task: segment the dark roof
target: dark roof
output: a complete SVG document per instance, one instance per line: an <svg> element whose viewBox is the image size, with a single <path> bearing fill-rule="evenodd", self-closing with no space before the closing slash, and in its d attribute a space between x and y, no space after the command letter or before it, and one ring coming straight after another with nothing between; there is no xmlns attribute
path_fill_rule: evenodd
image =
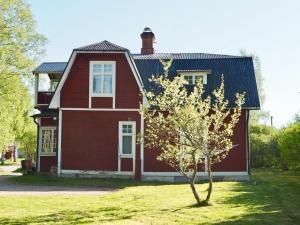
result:
<svg viewBox="0 0 300 225"><path fill-rule="evenodd" d="M223 55L218 54L198 53L155 53L153 54L132 54L133 58L135 59L139 59L139 60L143 59L147 60L152 59L218 59L237 58L243 58L243 56L239 56Z"/></svg>
<svg viewBox="0 0 300 225"><path fill-rule="evenodd" d="M130 51L127 49L110 42L106 40L104 40L104 41L89 45L77 48L76 48L73 50L80 51L112 51L123 52Z"/></svg>
<svg viewBox="0 0 300 225"><path fill-rule="evenodd" d="M41 64L32 72L35 73L63 73L64 70L67 64L67 62L45 62Z"/></svg>
<svg viewBox="0 0 300 225"><path fill-rule="evenodd" d="M221 58L203 59L174 59L169 70L169 76L171 80L181 70L209 70L211 73L207 75L207 83L205 86L205 95L211 95L212 91L220 85L222 73L224 75L225 89L225 96L229 101L229 106L233 107L235 103L235 93L241 93L246 92L246 99L243 108L259 108L260 106L256 83L252 58L248 57L231 57L219 59ZM155 92L159 91L153 83L149 82L149 78L153 75L163 74L163 67L158 59L150 59L146 60L142 57L134 57L136 66L143 81L144 86L146 90L152 90ZM193 87L191 86L187 86L187 90L191 91Z"/></svg>
<svg viewBox="0 0 300 225"><path fill-rule="evenodd" d="M235 98L235 93L240 92L238 93L246 92L246 101L243 107L246 108L259 108L260 106L256 83L254 68L252 58L250 57L223 55L202 53L157 53L149 55L131 54L133 58L146 90L157 89L147 80L153 75L163 74L163 69L159 59L173 59L173 62L169 70L169 77L172 79L175 75L181 71L209 71L209 74L207 78L207 84L205 85L206 95L211 95L212 91L220 85L222 73L224 75L225 87L225 97L229 100L231 108L234 104ZM113 44L107 41L104 41L99 43L76 49L74 50L101 51L127 51L129 50ZM54 63L43 63L32 72L47 73L63 73L64 70L67 64L66 62L58 62ZM186 87L191 90L191 86Z"/></svg>

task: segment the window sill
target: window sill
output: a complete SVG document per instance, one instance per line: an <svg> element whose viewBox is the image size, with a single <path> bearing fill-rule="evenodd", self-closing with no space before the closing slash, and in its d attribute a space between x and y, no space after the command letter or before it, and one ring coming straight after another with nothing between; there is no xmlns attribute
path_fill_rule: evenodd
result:
<svg viewBox="0 0 300 225"><path fill-rule="evenodd" d="M133 155L131 154L122 154L121 153L120 158L133 158Z"/></svg>
<svg viewBox="0 0 300 225"><path fill-rule="evenodd" d="M55 151L54 153L40 153L40 156L56 156L56 155Z"/></svg>
<svg viewBox="0 0 300 225"><path fill-rule="evenodd" d="M113 95L111 94L92 94L91 97L113 97Z"/></svg>

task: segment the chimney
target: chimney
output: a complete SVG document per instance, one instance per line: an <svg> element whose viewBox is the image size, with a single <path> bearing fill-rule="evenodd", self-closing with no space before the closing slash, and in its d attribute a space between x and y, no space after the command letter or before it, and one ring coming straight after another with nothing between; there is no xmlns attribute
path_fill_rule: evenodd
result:
<svg viewBox="0 0 300 225"><path fill-rule="evenodd" d="M142 43L141 54L152 54L154 53L154 49L153 46L155 38L154 34L150 28L149 27L145 27L142 34L140 35L142 39Z"/></svg>

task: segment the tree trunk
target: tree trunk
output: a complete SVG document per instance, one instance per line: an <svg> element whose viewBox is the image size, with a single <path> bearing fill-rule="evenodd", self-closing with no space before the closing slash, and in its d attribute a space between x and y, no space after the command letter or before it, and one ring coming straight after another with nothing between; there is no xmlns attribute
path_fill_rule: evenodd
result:
<svg viewBox="0 0 300 225"><path fill-rule="evenodd" d="M16 162L16 143L14 143L13 154L13 162Z"/></svg>
<svg viewBox="0 0 300 225"><path fill-rule="evenodd" d="M212 187L213 183L211 172L211 162L209 158L207 158L208 176L209 185L207 195L206 200L205 200L207 204L209 203L212 191Z"/></svg>
<svg viewBox="0 0 300 225"><path fill-rule="evenodd" d="M190 182L190 186L192 190L194 196L196 200L198 205L200 206L201 204L201 200L198 193L197 192L195 185L194 181L195 183L195 177L194 177L192 178L191 178Z"/></svg>
<svg viewBox="0 0 300 225"><path fill-rule="evenodd" d="M194 155L192 156L193 158L193 173L191 178L190 179L190 186L192 190L194 196L197 202L198 206L201 206L201 200L195 186L195 180L197 172L197 162Z"/></svg>
<svg viewBox="0 0 300 225"><path fill-rule="evenodd" d="M1 158L1 165L4 165L4 151L2 151Z"/></svg>

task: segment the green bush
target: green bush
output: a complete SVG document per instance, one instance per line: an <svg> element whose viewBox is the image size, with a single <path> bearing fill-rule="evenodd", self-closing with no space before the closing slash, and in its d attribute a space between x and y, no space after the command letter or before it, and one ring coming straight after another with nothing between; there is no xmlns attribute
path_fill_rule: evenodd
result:
<svg viewBox="0 0 300 225"><path fill-rule="evenodd" d="M298 122L290 125L282 130L279 135L279 142L280 154L283 161L286 165L288 169L295 170L300 170L300 122Z"/></svg>
<svg viewBox="0 0 300 225"><path fill-rule="evenodd" d="M278 145L278 137L277 133L278 133L276 129L266 125L256 124L254 125L250 125L250 163L251 167L255 168L266 167L280 167L281 165L280 155Z"/></svg>

